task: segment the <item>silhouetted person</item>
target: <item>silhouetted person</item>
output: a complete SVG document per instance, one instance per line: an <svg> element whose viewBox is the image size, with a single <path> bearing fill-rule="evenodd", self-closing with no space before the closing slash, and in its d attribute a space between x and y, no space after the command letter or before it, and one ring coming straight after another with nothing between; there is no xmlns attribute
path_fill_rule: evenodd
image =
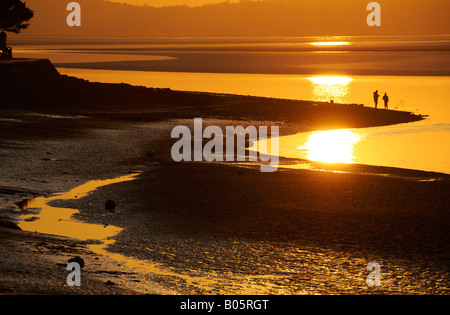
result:
<svg viewBox="0 0 450 315"><path fill-rule="evenodd" d="M0 50L2 50L5 54L7 50L7 46L6 41L7 37L6 33L2 31L0 34Z"/></svg>
<svg viewBox="0 0 450 315"><path fill-rule="evenodd" d="M8 58L12 58L12 52L11 48L8 48L6 42L7 36L5 32L1 32L0 35L0 48L1 54L0 56L4 57L5 56Z"/></svg>
<svg viewBox="0 0 450 315"><path fill-rule="evenodd" d="M376 90L373 94L374 101L375 105L375 108L377 108L379 95L378 92L378 90Z"/></svg>
<svg viewBox="0 0 450 315"><path fill-rule="evenodd" d="M388 106L389 98L386 93L385 93L383 97L384 104L384 108L387 109L388 109Z"/></svg>

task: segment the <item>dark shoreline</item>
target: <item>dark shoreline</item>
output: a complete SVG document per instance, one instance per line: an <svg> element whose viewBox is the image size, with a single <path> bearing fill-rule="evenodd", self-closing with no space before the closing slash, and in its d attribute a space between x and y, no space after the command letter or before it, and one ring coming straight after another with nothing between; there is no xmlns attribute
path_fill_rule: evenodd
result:
<svg viewBox="0 0 450 315"><path fill-rule="evenodd" d="M91 82L81 79L60 75L48 60L19 59L12 62L0 61L0 68L7 73L16 73L15 77L10 78L6 75L0 78L0 93L3 97L0 110L5 111L29 111L65 115L80 115L97 118L130 121L158 121L170 119L221 118L230 120L267 121L301 125L303 130L370 127L412 122L421 120L425 117L404 111L379 110L359 104L342 104L310 101L199 92L188 92L132 86L128 84L119 84ZM17 73L23 75L18 80Z"/></svg>

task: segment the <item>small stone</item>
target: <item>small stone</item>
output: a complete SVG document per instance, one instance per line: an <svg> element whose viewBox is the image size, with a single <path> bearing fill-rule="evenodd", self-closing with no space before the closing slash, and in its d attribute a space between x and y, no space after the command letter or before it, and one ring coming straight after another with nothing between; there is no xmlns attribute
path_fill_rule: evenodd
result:
<svg viewBox="0 0 450 315"><path fill-rule="evenodd" d="M68 260L69 263L74 262L78 263L80 266L80 268L83 268L85 264L84 260L79 256L76 256Z"/></svg>
<svg viewBox="0 0 450 315"><path fill-rule="evenodd" d="M112 200L107 200L105 204L105 209L111 211L115 210L116 205L114 201Z"/></svg>

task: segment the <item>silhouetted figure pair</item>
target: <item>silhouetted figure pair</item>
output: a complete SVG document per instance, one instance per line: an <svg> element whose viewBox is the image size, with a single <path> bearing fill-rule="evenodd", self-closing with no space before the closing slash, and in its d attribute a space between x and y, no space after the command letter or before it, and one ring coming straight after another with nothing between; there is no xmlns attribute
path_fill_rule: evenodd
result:
<svg viewBox="0 0 450 315"><path fill-rule="evenodd" d="M377 108L379 96L378 91L377 89L373 94L374 104L375 104L375 108ZM384 108L387 109L388 109L388 106L389 98L386 93L385 93L382 99L383 99L384 103Z"/></svg>
<svg viewBox="0 0 450 315"><path fill-rule="evenodd" d="M5 32L1 32L0 35L0 47L1 57L4 58L12 58L12 49L9 47L7 47L7 41L6 43L7 36Z"/></svg>

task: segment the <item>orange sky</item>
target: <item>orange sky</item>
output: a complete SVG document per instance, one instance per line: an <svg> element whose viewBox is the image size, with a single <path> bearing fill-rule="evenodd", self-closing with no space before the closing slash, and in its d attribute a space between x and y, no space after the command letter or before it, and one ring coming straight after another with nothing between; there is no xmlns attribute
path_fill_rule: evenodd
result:
<svg viewBox="0 0 450 315"><path fill-rule="evenodd" d="M137 5L147 5L159 7L162 6L178 5L199 6L209 3L234 2L239 2L242 0L105 0L107 1L132 4ZM434 6L443 6L449 0L431 0ZM394 0L400 2L404 2L405 6L414 6L415 0ZM371 2L377 0L361 0L362 4ZM246 1L264 1L262 0L243 0ZM347 0L339 0L344 2ZM321 2L326 2L325 0ZM303 0L296 0L301 1ZM281 0L279 1L285 1Z"/></svg>
<svg viewBox="0 0 450 315"><path fill-rule="evenodd" d="M36 12L28 29L23 32L24 35L57 36L130 36L135 37L194 36L224 37L231 36L249 37L254 36L303 36L326 35L385 35L450 34L450 26L448 19L450 8L450 0L377 0L382 8L382 27L369 27L366 22L367 13L366 6L371 0L263 0L256 1L246 0L240 1L206 0L77 0L82 8L82 27L69 27L66 23L67 12L66 7L68 2L59 0L27 0L27 5ZM169 7L163 8L141 7L120 4L116 2L129 2L135 4L163 5L186 4L197 6L207 3L216 3L215 5L191 8L187 7Z"/></svg>
<svg viewBox="0 0 450 315"><path fill-rule="evenodd" d="M109 0L107 1L122 3L126 3L136 5L144 5L148 4L148 5L157 7L175 5L201 6L202 5L209 3L216 3L228 1L226 0ZM239 0L228 0L230 2L239 2Z"/></svg>

